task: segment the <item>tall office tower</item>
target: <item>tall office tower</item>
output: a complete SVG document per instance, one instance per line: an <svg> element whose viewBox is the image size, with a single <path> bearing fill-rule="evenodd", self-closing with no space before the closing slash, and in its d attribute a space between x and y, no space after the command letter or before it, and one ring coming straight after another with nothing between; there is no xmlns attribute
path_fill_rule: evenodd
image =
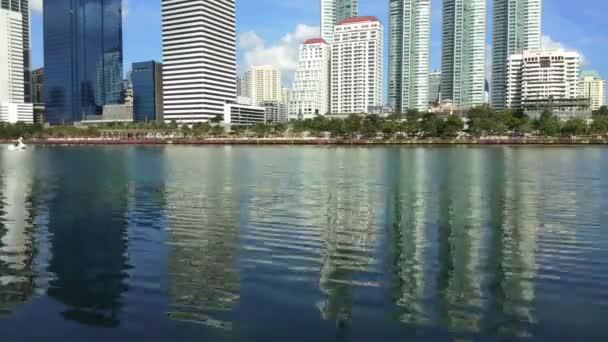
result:
<svg viewBox="0 0 608 342"><path fill-rule="evenodd" d="M429 90L428 103L430 104L439 103L441 99L441 79L442 75L440 70L435 70L429 74Z"/></svg>
<svg viewBox="0 0 608 342"><path fill-rule="evenodd" d="M164 120L189 123L207 121L223 113L225 104L236 102L237 87L236 82L236 39L235 16L235 0L162 0L163 44L163 80Z"/></svg>
<svg viewBox="0 0 608 342"><path fill-rule="evenodd" d="M281 102L282 100L281 73L271 66L252 66L250 70L246 72L242 80L242 86L243 96L250 98L253 106L259 106L265 102L272 101Z"/></svg>
<svg viewBox="0 0 608 342"><path fill-rule="evenodd" d="M46 119L51 124L68 124L80 121L91 115L102 115L104 105L123 103L123 58L122 35L122 0L57 0L44 2L43 14L44 18L45 91Z"/></svg>
<svg viewBox="0 0 608 342"><path fill-rule="evenodd" d="M321 0L321 37L327 42L331 44L333 41L335 26L341 21L348 18L353 17L358 15L358 0Z"/></svg>
<svg viewBox="0 0 608 342"><path fill-rule="evenodd" d="M155 61L149 61L145 62L133 63L131 76L133 96L133 116L135 122L139 122L162 121L163 117L162 70L162 64Z"/></svg>
<svg viewBox="0 0 608 342"><path fill-rule="evenodd" d="M11 11L20 13L22 19L21 26L19 30L22 34L23 46L23 62L24 84L24 100L26 104L32 102L31 95L31 78L30 80L31 65L30 30L30 5L29 7L30 0L0 0L0 8L7 9Z"/></svg>
<svg viewBox="0 0 608 342"><path fill-rule="evenodd" d="M291 97L289 104L289 120L300 120L309 118L313 118L317 115L324 115L329 112L330 62L330 48L326 41L322 39L309 39L300 46L300 50L299 63L295 75Z"/></svg>
<svg viewBox="0 0 608 342"><path fill-rule="evenodd" d="M39 68L32 71L31 75L32 85L32 104L44 104L44 68Z"/></svg>
<svg viewBox="0 0 608 342"><path fill-rule="evenodd" d="M22 23L22 17L20 13L4 9L0 9L0 121L12 123L21 122L33 123L33 108L31 103L29 104L24 103L24 91L23 52L23 36L21 35Z"/></svg>
<svg viewBox="0 0 608 342"><path fill-rule="evenodd" d="M349 18L342 21L335 27L335 40L331 47L331 112L336 114L343 113L367 113L371 107L378 107L382 105L383 65L383 26L375 16L362 16Z"/></svg>
<svg viewBox="0 0 608 342"><path fill-rule="evenodd" d="M507 61L512 54L521 54L525 51L530 50L538 50L541 46L541 7L542 0L494 0L493 7L493 27L492 66L491 99L492 107L500 109L505 108L506 103Z"/></svg>
<svg viewBox="0 0 608 342"><path fill-rule="evenodd" d="M388 93L389 105L398 113L406 112L410 108L422 111L428 109L428 96L430 41L430 19L431 15L430 0L390 0L390 18L389 69L389 89Z"/></svg>
<svg viewBox="0 0 608 342"><path fill-rule="evenodd" d="M541 51L527 51L522 54L511 55L507 64L506 108L528 108L559 100L578 99L580 54L573 51L553 50Z"/></svg>
<svg viewBox="0 0 608 342"><path fill-rule="evenodd" d="M486 21L486 0L443 0L442 55L442 64L441 99L451 99L455 106L465 109L484 104L485 74Z"/></svg>
<svg viewBox="0 0 608 342"><path fill-rule="evenodd" d="M597 72L593 71L585 71L581 73L579 81L579 89L578 96L584 98L589 99L590 103L590 109L593 111L597 110L601 107L606 105L605 92L606 94L606 82Z"/></svg>

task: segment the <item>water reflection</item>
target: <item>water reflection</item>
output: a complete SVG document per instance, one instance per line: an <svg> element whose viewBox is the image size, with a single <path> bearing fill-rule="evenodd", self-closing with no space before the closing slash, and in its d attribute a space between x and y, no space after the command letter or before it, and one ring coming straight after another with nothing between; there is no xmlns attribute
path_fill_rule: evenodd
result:
<svg viewBox="0 0 608 342"><path fill-rule="evenodd" d="M52 252L48 268L55 276L50 282L47 294L67 306L62 314L66 319L89 325L106 326L117 326L120 321L120 314L123 307L123 294L128 288L126 281L126 272L129 267L126 256L127 247L126 234L127 191L125 161L126 155L124 150L116 148L97 149L94 154L87 148L76 148L68 154L56 149L47 154L40 167L58 171L53 176L52 198L49 203L48 230L51 234L50 241Z"/></svg>
<svg viewBox="0 0 608 342"><path fill-rule="evenodd" d="M0 152L0 164L3 170L0 180L0 192L2 196L0 206L0 317L10 314L16 305L23 303L31 297L34 292L34 277L32 266L35 251L34 247L32 219L34 215L31 201L32 179L31 173L35 166L32 155L28 153L11 153L3 149Z"/></svg>
<svg viewBox="0 0 608 342"><path fill-rule="evenodd" d="M606 181L602 171L608 161L604 149L560 150L501 148L342 148L156 147L72 148L37 148L22 154L0 154L0 325L25 318L36 320L36 311L66 330L76 323L83 340L91 327L108 327L119 336L138 336L155 329L161 339L197 340L206 334L231 340L371 340L366 331L387 342L410 337L440 337L459 339L529 338L550 340L557 327L567 327L574 335L594 338L606 336L602 319L608 311L608 242L604 230Z"/></svg>
<svg viewBox="0 0 608 342"><path fill-rule="evenodd" d="M237 170L232 168L230 154L219 159L223 150L204 151L212 155L191 159L192 149L185 148L174 151L167 158L171 176L168 188L168 227L169 231L168 280L171 303L168 315L171 319L225 329L232 329L232 323L227 314L239 301L239 274L237 268L239 233L239 209L238 205L239 191L231 186ZM213 163L207 162L214 159L218 161Z"/></svg>

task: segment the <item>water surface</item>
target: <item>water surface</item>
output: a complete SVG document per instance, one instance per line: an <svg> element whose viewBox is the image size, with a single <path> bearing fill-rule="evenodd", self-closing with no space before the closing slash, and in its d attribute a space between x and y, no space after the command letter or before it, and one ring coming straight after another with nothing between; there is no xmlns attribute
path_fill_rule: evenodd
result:
<svg viewBox="0 0 608 342"><path fill-rule="evenodd" d="M19 153L0 150L0 330L4 341L263 341L546 340L608 340L608 147L547 147L351 148L303 147L41 147Z"/></svg>

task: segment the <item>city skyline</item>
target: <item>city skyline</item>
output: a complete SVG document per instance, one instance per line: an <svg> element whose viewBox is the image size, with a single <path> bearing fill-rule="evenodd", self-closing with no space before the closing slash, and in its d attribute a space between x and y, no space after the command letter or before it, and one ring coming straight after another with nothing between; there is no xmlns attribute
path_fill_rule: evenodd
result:
<svg viewBox="0 0 608 342"><path fill-rule="evenodd" d="M237 32L240 43L238 47L239 74L246 69L248 60L258 60L265 56L269 63L279 67L284 75L283 85L290 85L297 63L299 44L315 32L319 35L320 3L308 0L297 0L284 3L271 0L261 0L254 3L240 0L237 4ZM567 0L546 0L543 6L543 41L546 46L564 46L581 51L584 57L583 70L594 69L604 76L608 75L608 61L603 60L603 46L608 45L608 40L603 30L602 8L606 8L608 4L598 0L580 0L577 6L582 11L570 11L571 5ZM124 28L125 73L132 63L144 60L161 60L160 0L149 1L135 0L127 0ZM431 5L431 42L430 69L439 69L441 57L441 0L432 0ZM38 1L32 1L32 69L43 66L41 15L37 5ZM388 36L388 1L360 0L358 13L377 16L387 29L386 36ZM491 21L492 1L488 2L488 14L487 43L491 40ZM386 44L385 59L385 79L388 73L388 44ZM257 16L252 14L266 12L273 9L269 16ZM273 22L272 26L266 25L269 19ZM245 45L247 37L253 38Z"/></svg>

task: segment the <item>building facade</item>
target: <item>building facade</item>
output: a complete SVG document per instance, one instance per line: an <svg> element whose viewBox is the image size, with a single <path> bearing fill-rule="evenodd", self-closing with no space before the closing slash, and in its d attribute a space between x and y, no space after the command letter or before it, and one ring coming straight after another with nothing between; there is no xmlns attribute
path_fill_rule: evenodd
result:
<svg viewBox="0 0 608 342"><path fill-rule="evenodd" d="M331 114L358 113L366 113L370 107L377 107L382 105L383 67L383 26L376 17L368 16L347 18L335 26L335 40L331 47Z"/></svg>
<svg viewBox="0 0 608 342"><path fill-rule="evenodd" d="M430 29L431 7L430 0L390 0L389 45L389 85L388 94L389 104L396 112L401 113L405 112L409 109L414 109L422 111L428 109L428 97L430 46Z"/></svg>
<svg viewBox="0 0 608 342"><path fill-rule="evenodd" d="M131 76L133 97L133 118L135 122L163 121L162 67L162 64L155 61L148 61L146 62L133 63Z"/></svg>
<svg viewBox="0 0 608 342"><path fill-rule="evenodd" d="M252 103L255 107L261 105L261 103L269 101L276 101L281 102L282 100L281 73L271 66L263 65L265 66L252 66L250 70L246 72L241 82L241 85L244 97L248 97L252 99Z"/></svg>
<svg viewBox="0 0 608 342"><path fill-rule="evenodd" d="M485 58L486 36L486 0L443 0L442 46L442 53L441 62L442 66L441 95L442 100L452 100L455 106L466 109L480 105L485 102Z"/></svg>
<svg viewBox="0 0 608 342"><path fill-rule="evenodd" d="M224 110L224 118L223 123L230 125L253 125L259 123L266 123L266 108L264 107L253 106L233 103L231 104L226 104Z"/></svg>
<svg viewBox="0 0 608 342"><path fill-rule="evenodd" d="M334 31L336 24L345 19L359 15L358 14L358 0L321 0L321 36L326 42L331 43L333 42Z"/></svg>
<svg viewBox="0 0 608 342"><path fill-rule="evenodd" d="M507 62L510 56L516 54L522 54L526 51L541 49L541 20L542 0L494 0L493 5L492 79L491 84L491 103L494 108L500 109L505 108L506 104L507 69Z"/></svg>
<svg viewBox="0 0 608 342"><path fill-rule="evenodd" d="M606 80L601 77L597 72L591 71L585 71L581 73L579 81L579 97L585 98L589 99L590 103L590 110L595 111L601 107L606 105L606 101L605 97L606 91Z"/></svg>
<svg viewBox="0 0 608 342"><path fill-rule="evenodd" d="M52 124L68 124L80 121L91 115L102 115L104 105L119 104L123 102L122 78L123 74L122 21L122 0L57 0L44 2L43 14L44 18L45 99L47 121Z"/></svg>
<svg viewBox="0 0 608 342"><path fill-rule="evenodd" d="M261 103L261 107L264 107L266 110L266 123L287 123L288 119L288 113L287 107L288 107L285 103L281 102L273 101L269 101Z"/></svg>
<svg viewBox="0 0 608 342"><path fill-rule="evenodd" d="M299 63L295 73L293 89L289 103L289 120L301 120L315 117L317 115L326 115L329 111L330 97L330 47L324 39L309 39L303 43L300 47Z"/></svg>
<svg viewBox="0 0 608 342"><path fill-rule="evenodd" d="M31 92L31 81L30 77L31 67L31 54L30 31L30 0L0 0L0 8L19 13L21 17L21 27L19 30L21 33L23 44L23 51L24 95L24 103L32 103Z"/></svg>
<svg viewBox="0 0 608 342"><path fill-rule="evenodd" d="M33 73L31 74L32 90L32 103L37 104L44 104L44 68L39 68L31 72Z"/></svg>
<svg viewBox="0 0 608 342"><path fill-rule="evenodd" d="M12 123L20 122L33 123L33 107L31 103L26 104L24 90L25 84L23 66L23 35L21 34L22 26L22 15L17 12L0 8L0 121Z"/></svg>
<svg viewBox="0 0 608 342"><path fill-rule="evenodd" d="M237 97L236 74L236 39L235 16L235 0L162 0L163 82L164 120L187 123L207 121L223 113L225 104L235 102Z"/></svg>
<svg viewBox="0 0 608 342"><path fill-rule="evenodd" d="M441 100L441 79L442 75L440 70L435 70L429 74L429 79L428 104L438 104Z"/></svg>
<svg viewBox="0 0 608 342"><path fill-rule="evenodd" d="M522 54L511 55L508 60L507 67L506 108L532 108L536 103L559 100L575 100L579 98L578 94L580 55L576 52L557 50L527 51Z"/></svg>

